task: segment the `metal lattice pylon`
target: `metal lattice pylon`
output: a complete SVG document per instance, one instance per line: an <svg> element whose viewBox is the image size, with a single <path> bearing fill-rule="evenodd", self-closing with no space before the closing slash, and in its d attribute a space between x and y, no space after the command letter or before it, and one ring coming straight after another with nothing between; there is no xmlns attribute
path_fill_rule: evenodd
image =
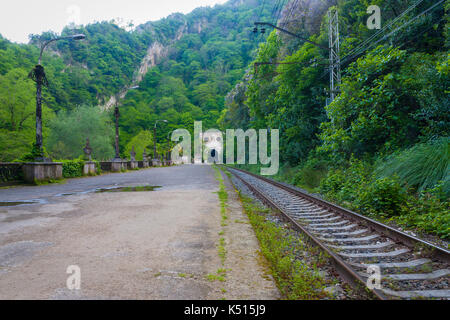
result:
<svg viewBox="0 0 450 320"><path fill-rule="evenodd" d="M329 25L329 40L330 56L329 60L330 64L330 102L332 102L335 98L339 92L339 88L341 83L341 69L340 50L339 27L338 16L338 12L335 8L328 11Z"/></svg>

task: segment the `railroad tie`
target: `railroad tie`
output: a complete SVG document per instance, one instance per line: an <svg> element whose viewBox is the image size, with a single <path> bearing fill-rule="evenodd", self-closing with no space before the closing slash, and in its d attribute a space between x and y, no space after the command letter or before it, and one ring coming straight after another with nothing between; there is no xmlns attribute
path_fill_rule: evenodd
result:
<svg viewBox="0 0 450 320"><path fill-rule="evenodd" d="M375 235L370 235L365 237L355 238L344 238L340 239L336 238L318 238L321 240L331 242L364 242L372 240L377 238L381 236L380 235L374 234Z"/></svg>
<svg viewBox="0 0 450 320"><path fill-rule="evenodd" d="M395 291L387 289L382 289L382 290L385 294L398 297L407 299L410 298L450 298L450 290L427 290L419 291L421 290L415 291Z"/></svg>
<svg viewBox="0 0 450 320"><path fill-rule="evenodd" d="M392 245L396 243L392 242L393 241L387 241L385 242L372 244L366 245L356 245L344 246L340 246L328 245L331 247L341 250L350 250L369 249L378 249L387 247Z"/></svg>
<svg viewBox="0 0 450 320"><path fill-rule="evenodd" d="M315 227L311 227L310 229L318 231L325 230L333 231L334 230L338 231L343 230L348 230L357 227L357 225L355 224L351 224L351 225L340 227L321 227L319 228Z"/></svg>
<svg viewBox="0 0 450 320"><path fill-rule="evenodd" d="M409 249L399 249L392 251L388 252L384 252L364 253L337 253L340 255L345 257L354 258L366 258L387 257L392 257L400 255L410 251Z"/></svg>
<svg viewBox="0 0 450 320"><path fill-rule="evenodd" d="M366 268L370 266L377 266L381 268L412 268L420 266L431 262L431 260L429 259L424 258L422 259L418 259L405 262L390 262L380 263L366 264L362 264L351 262L349 262L349 264L357 267Z"/></svg>
<svg viewBox="0 0 450 320"><path fill-rule="evenodd" d="M394 274L386 275L383 277L393 280L405 281L408 280L430 280L440 278L446 276L450 273L450 269L441 269L430 273L412 274Z"/></svg>

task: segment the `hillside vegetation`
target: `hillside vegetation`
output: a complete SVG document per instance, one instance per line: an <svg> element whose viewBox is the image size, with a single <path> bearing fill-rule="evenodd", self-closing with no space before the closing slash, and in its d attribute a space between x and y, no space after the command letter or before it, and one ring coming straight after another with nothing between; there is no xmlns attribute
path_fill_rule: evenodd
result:
<svg viewBox="0 0 450 320"><path fill-rule="evenodd" d="M113 154L113 96L122 93L120 101L120 143L123 158L135 146L136 150L151 149L154 139L152 131L156 119L168 120L167 124L160 122L157 137L159 154L168 149L168 134L177 127L192 130L194 121L201 120L204 128L279 128L282 169L276 178L295 184L364 214L449 238L450 234L450 171L449 52L450 1L432 0L232 0L223 5L196 9L190 15L174 14L160 21L145 23L128 32L112 22L95 23L76 29L66 28L62 34L85 33L86 41L60 41L50 47L43 60L50 86L44 89L44 140L50 157L71 159L81 156L83 143L89 136L94 146L94 155L99 160L112 158ZM34 83L27 77L38 57L38 36L34 35L28 45L14 44L0 37L0 161L11 161L22 158L29 151L34 140ZM339 15L342 65L342 82L338 96L333 102L327 103L329 83L327 50L268 27L265 34L252 33L255 20L272 22L324 47L328 47L328 9L337 9ZM367 7L374 4L381 8L383 31L367 29ZM39 37L45 39L56 35L47 32ZM140 89L126 91L136 84Z"/></svg>
<svg viewBox="0 0 450 320"><path fill-rule="evenodd" d="M259 48L253 64L264 62L276 62L281 64L265 64L252 68L227 97L227 111L222 120L225 127L238 124L244 127L281 128L280 153L284 166L278 178L319 193L331 200L374 217L392 220L422 230L434 232L444 238L450 237L450 215L448 198L450 194L449 170L450 156L449 134L450 122L448 85L450 80L449 57L449 0L429 10L438 1L363 1L359 0L333 1L301 1L290 1L280 22L286 28L324 46L328 46L328 27L327 8L337 5L340 20L341 54L343 58L342 83L338 97L330 104L326 105L328 82L327 63L328 51L274 30ZM384 39L367 41L357 56L349 55L357 45L372 37L377 31L366 28L366 9L372 3L382 8L383 27L409 8L402 21L406 26L396 31L391 28ZM304 11L313 13L305 16Z"/></svg>
<svg viewBox="0 0 450 320"><path fill-rule="evenodd" d="M167 149L167 134L175 128L184 127L191 128L194 120L203 120L206 126L216 126L216 121L224 109L224 97L244 74L258 43L252 32L252 23L258 15L271 16L270 7L276 1L267 0L265 9L261 10L261 2L256 0L233 0L221 6L199 8L187 15L173 14L162 20L137 26L133 31L127 31L117 26L114 21L96 23L74 29L67 27L61 35L80 33L86 34L86 41L60 41L51 45L44 55L43 63L49 84L44 90L44 142L50 156L70 158L82 155L80 147L87 137L81 135L100 136L108 138L110 147L97 150L96 157L101 160L112 157L113 118L111 98L133 85L139 85L141 89L131 91L119 102L121 106L121 150L124 157L129 156L124 152L131 149L130 142L145 131L152 129L156 118L169 120L169 125L162 125L158 133L159 151ZM0 37L0 161L10 161L20 158L29 151L34 140L34 126L35 94L34 83L27 76L36 63L39 55L39 39L44 40L58 35L49 32L42 35L32 35L29 45L14 44ZM97 106L108 106L102 125L91 124L88 130L76 134L78 143L74 143L74 138L70 133L78 130L78 109ZM61 130L59 123L65 122L68 130ZM109 127L109 133L105 134L105 127Z"/></svg>

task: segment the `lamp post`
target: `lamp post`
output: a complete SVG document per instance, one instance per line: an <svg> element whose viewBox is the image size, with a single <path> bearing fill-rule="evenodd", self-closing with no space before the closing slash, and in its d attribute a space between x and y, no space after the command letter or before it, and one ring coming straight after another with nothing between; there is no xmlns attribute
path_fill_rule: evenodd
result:
<svg viewBox="0 0 450 320"><path fill-rule="evenodd" d="M172 133L170 131L167 136L168 146L167 158L166 160L170 162L171 160L171 142L170 144L171 140L170 137Z"/></svg>
<svg viewBox="0 0 450 320"><path fill-rule="evenodd" d="M157 155L156 151L157 141L156 133L157 125L158 122L163 122L168 123L168 121L166 120L156 120L154 127L154 151L153 155L154 159L157 159Z"/></svg>
<svg viewBox="0 0 450 320"><path fill-rule="evenodd" d="M119 137L119 120L120 116L119 105L120 94L119 93L116 97L115 109L114 113L115 119L115 158L112 160L115 162L121 162L122 160L120 156ZM130 88L128 89L131 90L139 89L139 86L135 86Z"/></svg>
<svg viewBox="0 0 450 320"><path fill-rule="evenodd" d="M86 38L85 34L78 34L76 35L68 36L51 39L46 41L42 43L38 63L32 71L31 70L30 76L36 83L36 142L35 147L39 154L35 160L38 161L44 161L43 152L43 146L42 123L42 84L47 85L47 80L45 74L44 68L41 64L43 53L46 47L50 44L57 41L64 40L82 40Z"/></svg>

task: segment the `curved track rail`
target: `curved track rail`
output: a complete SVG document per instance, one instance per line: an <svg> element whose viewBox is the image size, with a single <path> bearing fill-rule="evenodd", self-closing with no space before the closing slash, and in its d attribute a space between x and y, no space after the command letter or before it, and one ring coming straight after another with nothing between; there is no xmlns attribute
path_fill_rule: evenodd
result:
<svg viewBox="0 0 450 320"><path fill-rule="evenodd" d="M344 279L355 287L360 289L365 288L371 273L379 271L381 276L381 282L379 287L370 290L373 295L380 299L398 298L403 299L425 298L450 299L450 291L449 287L450 277L450 252L418 238L414 237L371 219L321 199L292 186L259 176L243 170L227 167L229 171L238 178L259 198L268 205L280 213L283 218L292 224L295 228L308 236L313 244L317 245L329 255L337 271Z"/></svg>

